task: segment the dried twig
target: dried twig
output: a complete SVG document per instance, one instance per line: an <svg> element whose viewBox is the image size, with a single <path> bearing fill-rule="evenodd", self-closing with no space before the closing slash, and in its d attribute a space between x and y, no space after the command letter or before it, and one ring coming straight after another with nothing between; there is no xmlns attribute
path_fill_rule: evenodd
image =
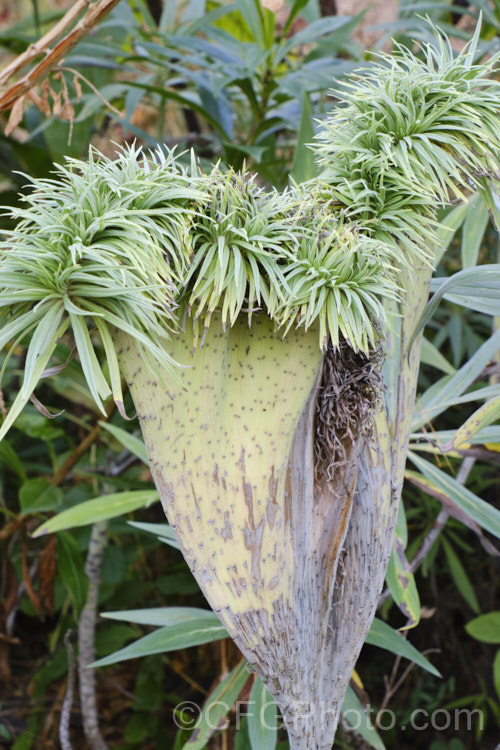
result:
<svg viewBox="0 0 500 750"><path fill-rule="evenodd" d="M45 58L34 67L22 78L7 89L0 97L0 112L7 111L20 102L27 93L57 65L78 43L84 36L112 10L119 0L96 0L90 3L85 0L80 0L76 4L56 26L18 58L11 63L0 75L0 82L9 80L14 73L39 54L45 53ZM52 49L48 47L78 16L84 7L88 8L86 13L68 34L58 41Z"/></svg>
<svg viewBox="0 0 500 750"><path fill-rule="evenodd" d="M196 691L203 695L207 696L209 692L195 680L180 667L176 662L171 660L164 654L163 660L174 673L180 677L192 688Z"/></svg>
<svg viewBox="0 0 500 750"><path fill-rule="evenodd" d="M411 662L405 669L399 679L395 681L402 657L398 655L395 660L390 677L384 676L384 680L386 691L378 712L379 714L386 709L391 699L397 692L415 666L415 662ZM440 649L426 649L421 655L427 656L431 653L440 653Z"/></svg>
<svg viewBox="0 0 500 750"><path fill-rule="evenodd" d="M8 539L25 523L26 517L21 514L20 513L17 517L7 523L0 531L0 542L4 541Z"/></svg>
<svg viewBox="0 0 500 750"><path fill-rule="evenodd" d="M24 588L32 604L36 611L39 618L43 621L44 617L41 606L40 597L33 587L31 571L28 566L28 548L26 539L24 538L22 548L22 569ZM38 561L35 569L38 569Z"/></svg>
<svg viewBox="0 0 500 750"><path fill-rule="evenodd" d="M66 13L60 21L56 24L42 37L37 42L30 45L23 53L19 55L8 65L0 73L0 85L5 85L11 77L42 53L48 49L73 23L89 5L88 0L78 0Z"/></svg>
<svg viewBox="0 0 500 750"><path fill-rule="evenodd" d="M410 564L410 569L413 574L416 571L427 555L434 543L441 533L449 518L449 514L446 510L442 509L439 513L432 527L427 535L424 539L419 549Z"/></svg>
<svg viewBox="0 0 500 750"><path fill-rule="evenodd" d="M121 118L123 115L123 113L112 105L101 93L97 87L89 80L79 72L75 69L65 66L58 66L56 70L63 72L68 72L72 74L76 80L80 80L85 83L107 108L116 115Z"/></svg>
<svg viewBox="0 0 500 750"><path fill-rule="evenodd" d="M98 422L70 455L64 463L55 473L52 479L52 483L56 486L60 484L67 476L73 467L86 452L89 448L98 438L102 429L101 425Z"/></svg>
<svg viewBox="0 0 500 750"><path fill-rule="evenodd" d="M69 731L70 729L70 718L73 701L74 689L75 660L72 646L70 640L72 630L68 630L64 637L64 643L67 651L68 665L68 670L67 687L61 711L59 729L59 737L62 750L72 750Z"/></svg>
<svg viewBox="0 0 500 750"><path fill-rule="evenodd" d="M97 616L97 610L100 574L103 553L106 545L107 529L107 521L93 524L90 538L85 571L89 579L89 585L86 603L81 613L78 630L78 645L79 649L78 660L81 708L85 735L91 750L107 750L107 746L100 732L96 702L95 683L95 671L88 666L95 660L95 627Z"/></svg>
<svg viewBox="0 0 500 750"><path fill-rule="evenodd" d="M10 636L14 632L14 628L16 617L17 617L18 607L22 594L27 590L25 580L22 580L18 585L15 602L6 618L6 634ZM30 581L36 576L38 570L39 562L38 558L36 558L27 572L26 579ZM23 578L24 576L24 570L23 572Z"/></svg>

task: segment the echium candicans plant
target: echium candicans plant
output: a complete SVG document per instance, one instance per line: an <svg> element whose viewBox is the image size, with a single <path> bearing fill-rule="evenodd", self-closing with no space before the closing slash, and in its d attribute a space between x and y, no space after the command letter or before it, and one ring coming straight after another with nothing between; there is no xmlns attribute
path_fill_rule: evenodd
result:
<svg viewBox="0 0 500 750"><path fill-rule="evenodd" d="M208 174L179 166L174 155L126 150L114 162L91 152L88 164L68 159L52 180L34 181L23 208L12 211L19 223L0 246L1 345L28 344L23 384L0 431L3 438L46 370L58 339L71 331L87 382L98 405L111 394L122 410L121 376L128 383L140 421L154 480L185 557L210 604L280 706L293 750L330 750L344 693L375 612L389 556L402 481L419 361L419 338L413 335L426 303L437 237L436 211L478 190L492 209L500 159L500 84L493 77L500 58L474 63L478 34L457 57L443 37L421 49L419 58L403 47L351 79L342 104L323 125L314 151L322 171L318 180L281 192L263 190L251 176L215 168Z"/></svg>

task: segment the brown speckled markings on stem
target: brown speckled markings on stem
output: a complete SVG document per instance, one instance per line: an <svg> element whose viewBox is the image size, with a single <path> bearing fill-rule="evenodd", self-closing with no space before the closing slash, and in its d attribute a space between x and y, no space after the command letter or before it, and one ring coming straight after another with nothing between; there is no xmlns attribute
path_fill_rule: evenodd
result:
<svg viewBox="0 0 500 750"><path fill-rule="evenodd" d="M401 493L412 420L415 406L415 399L420 359L420 353L423 330L409 350L411 340L428 300L432 270L426 267L411 272L407 271L401 274L400 283L406 291L401 308L402 314L399 335L389 335L386 347L387 355L400 365L388 385L389 392L393 394L393 400L388 402L392 441L392 479L394 491L398 498Z"/></svg>
<svg viewBox="0 0 500 750"><path fill-rule="evenodd" d="M343 470L335 475L333 481L314 482L314 463L313 458L315 393L313 392L299 424L290 460L291 532L294 542L297 575L294 584L294 621L292 629L297 646L289 694L295 693L284 714L292 750L331 750L345 691L374 614L378 595L382 585L389 552L385 539L380 539L379 530L391 526L390 490L388 456L388 433L382 409L377 418L371 446L363 436L352 443Z"/></svg>
<svg viewBox="0 0 500 750"><path fill-rule="evenodd" d="M298 652L295 689L300 696L295 713L291 702L284 714L292 750L331 750L345 690L374 616L392 546L395 519L400 496L416 388L421 337L408 349L413 332L426 304L431 273L427 268L406 279L408 292L401 308L402 317L399 334L394 333L388 338L386 350L393 374L388 383L389 414L380 404L374 416L372 438L360 437L352 447L341 486L336 490L328 480L312 489L312 449L314 430L312 405L315 399L314 391L298 425L290 461L291 493L293 505L292 526L295 543L296 574L294 591L295 635ZM314 530L315 526L329 542L323 551ZM355 480L355 492L348 491L351 478Z"/></svg>
<svg viewBox="0 0 500 750"><path fill-rule="evenodd" d="M213 608L218 612L229 606L233 617L252 609L272 612L280 600L289 604L294 562L291 548L284 538L285 514L284 497L288 458L295 428L321 364L322 356L318 348L318 330L299 331L281 340L267 316L256 316L250 329L244 320L225 333L218 319L213 320L202 348L193 349L193 336L189 331L173 340L170 351L173 357L187 366L181 373L183 388L169 381L170 392L167 396L140 367L140 355L132 342L121 334L118 341L124 374L129 384L141 422L152 472L170 522L179 539L186 558ZM250 647L258 644L261 633L254 631Z"/></svg>
<svg viewBox="0 0 500 750"><path fill-rule="evenodd" d="M192 571L213 608L280 706L289 734L291 750L331 750L345 691L374 615L391 548L416 382L416 363L405 356L397 364L389 398L398 405L391 425L383 399L374 399L371 429L352 433L336 471L316 473L315 459L316 409L322 374L322 355L318 352L317 331L293 331L283 341L274 334L272 322L263 316L256 316L250 329L242 320L225 333L215 318L202 348L193 351L193 335L188 331L173 340L168 353L187 366L181 373L183 388L169 383L168 394L141 366L141 356L132 340L120 333L117 340L123 371L131 390L140 419L152 471L166 513ZM406 348L427 295L428 274L413 285L413 307L403 308L400 347ZM394 333L387 346L399 358L399 337ZM411 355L418 358L418 341Z"/></svg>

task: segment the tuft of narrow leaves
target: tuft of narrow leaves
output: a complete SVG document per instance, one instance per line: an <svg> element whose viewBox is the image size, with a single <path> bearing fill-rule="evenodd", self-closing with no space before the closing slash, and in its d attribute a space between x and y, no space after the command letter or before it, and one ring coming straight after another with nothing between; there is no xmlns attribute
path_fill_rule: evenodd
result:
<svg viewBox="0 0 500 750"><path fill-rule="evenodd" d="M487 77L499 71L499 53L482 64L474 62L480 30L479 24L473 38L459 55L455 55L448 39L435 30L436 45L424 44L421 59L404 47L398 46L394 55L379 54L379 62L367 70L357 71L347 85L343 103L322 125L315 148L318 163L325 170L320 178L330 185L332 196L352 220L361 223L373 237L389 245L401 247L400 263L412 265L432 261L432 245L436 243L436 209L455 200L465 201L472 190L479 189L500 227L500 216L493 197L500 181L500 121L499 117L500 81Z"/></svg>
<svg viewBox="0 0 500 750"><path fill-rule="evenodd" d="M161 344L169 336L176 323L175 313L177 288L188 262L189 242L190 204L203 198L203 194L177 165L172 154L164 155L160 149L148 163L138 150L130 148L115 162L90 151L88 163L67 158L65 166L57 166L55 179L32 180L33 190L24 197L25 207L11 209L10 214L19 221L0 246L0 349L12 341L10 352L29 335L23 385L0 431L1 439L30 397L53 353L58 339L71 327L85 377L97 405L104 412L103 400L112 395L122 411L123 400L118 361L113 341L113 330L121 329L135 338L153 368L157 362L173 372L174 364ZM103 347L109 371L109 380L104 374L96 355L88 323L94 327Z"/></svg>
<svg viewBox="0 0 500 750"><path fill-rule="evenodd" d="M500 53L484 64L474 63L479 27L469 45L456 58L447 40L437 35L437 46L424 45L421 60L402 46L348 84L343 105L324 123L314 150L323 173L318 180L280 192L263 190L252 175L214 168L208 175L200 172L192 154L190 170L182 168L172 152L158 151L147 156L131 147L111 161L91 150L88 163L69 159L50 180L33 180L33 191L24 197L25 207L9 211L19 223L0 245L0 347L29 342L23 384L0 431L1 440L22 409L45 370L59 338L71 328L86 380L99 409L104 410L103 401L111 395L123 413L121 381L114 336L117 328L135 338L149 367L159 375L159 365L175 376L176 368L163 344L180 329L179 320L186 311L207 328L215 310L220 310L223 324L233 326L241 315L263 310L286 335L293 326L318 326L321 349L348 347L356 353L372 356L387 323L386 310L399 296L398 280L401 269L432 264L432 247L436 242L436 209L478 189L500 223L494 195L500 176L500 82L487 77L499 69ZM99 339L108 365L106 375L93 347Z"/></svg>
<svg viewBox="0 0 500 750"><path fill-rule="evenodd" d="M201 317L207 329L214 310L221 310L223 326L233 326L243 309L247 313L250 324L252 312L262 309L283 328L285 336L293 326L303 325L306 329L318 322L320 347L326 350L329 341L337 348L341 337L356 351L368 352L373 347L386 320L384 301L398 299L396 277L390 250L343 220L330 199L318 190L291 189L283 192L267 191L257 185L255 176L230 171L223 173L217 167L202 180L204 189L211 199L200 207L192 224L193 261L186 279L188 307L196 320Z"/></svg>
<svg viewBox="0 0 500 750"><path fill-rule="evenodd" d="M320 346L324 351L330 345L337 349L343 341L356 352L360 351L366 354L375 347L382 328L387 324L385 308L387 301L399 299L396 272L391 248L365 234L351 223L346 223L342 214L337 215L331 202L316 189L307 198L302 216L303 230L297 234L298 242L293 254L287 258L285 277L289 290L283 318L288 332L293 323L308 327L318 322Z"/></svg>
<svg viewBox="0 0 500 750"><path fill-rule="evenodd" d="M203 189L210 197L199 209L192 228L193 259L185 281L189 291L188 307L194 314L195 320L201 316L207 328L210 323L210 319L215 309L221 309L223 326L233 326L243 307L248 312L249 322L253 311L264 307L272 319L288 297L288 288L284 278L283 265L292 254L296 244L296 214L297 199L289 192L266 191L256 184L256 176L244 172L238 173L231 169L224 174L217 165L209 175L203 175Z"/></svg>

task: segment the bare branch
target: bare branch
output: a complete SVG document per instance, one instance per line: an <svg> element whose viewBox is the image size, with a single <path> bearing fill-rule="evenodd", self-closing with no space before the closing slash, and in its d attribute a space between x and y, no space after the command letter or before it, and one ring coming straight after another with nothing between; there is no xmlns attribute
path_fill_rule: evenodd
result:
<svg viewBox="0 0 500 750"><path fill-rule="evenodd" d="M67 651L68 665L68 670L67 687L60 716L59 733L59 737L62 750L72 750L70 738L70 720L71 710L73 702L74 688L75 658L70 639L72 630L68 630L64 637L64 642Z"/></svg>
<svg viewBox="0 0 500 750"><path fill-rule="evenodd" d="M107 746L100 732L97 712L95 688L95 670L88 668L95 658L95 627L97 615L97 610L100 574L103 553L106 545L107 529L107 521L93 524L88 549L85 571L89 579L89 585L86 603L81 613L78 630L78 658L81 708L85 735L91 750L107 750Z"/></svg>
<svg viewBox="0 0 500 750"><path fill-rule="evenodd" d="M98 422L69 456L61 467L57 469L51 481L57 487L67 476L73 467L89 448L98 438L102 428Z"/></svg>
<svg viewBox="0 0 500 750"><path fill-rule="evenodd" d="M6 90L0 97L0 112L8 110L23 96L28 92L42 79L77 45L79 41L116 6L120 0L97 0L90 4L84 0L80 0L76 5L80 8L77 14L76 6L70 12L70 19L63 24L68 14L36 44L31 46L28 50L10 64L0 76L0 82L7 80L30 60L42 53L46 53L45 58L33 68L22 78ZM58 37L61 32L65 30L86 5L88 9L84 16L68 34L55 44L52 50L47 46ZM59 26L59 34L53 33Z"/></svg>
<svg viewBox="0 0 500 750"><path fill-rule="evenodd" d="M65 66L58 66L58 71L66 71L72 74L76 79L84 82L103 103L106 107L116 115L121 118L124 115L119 110L112 105L88 79L75 69Z"/></svg>
<svg viewBox="0 0 500 750"><path fill-rule="evenodd" d="M81 14L84 10L89 8L89 2L86 0L78 0L66 13L60 21L35 43L30 45L25 51L14 59L0 74L0 85L6 84L11 77L21 69L50 47L71 25Z"/></svg>

